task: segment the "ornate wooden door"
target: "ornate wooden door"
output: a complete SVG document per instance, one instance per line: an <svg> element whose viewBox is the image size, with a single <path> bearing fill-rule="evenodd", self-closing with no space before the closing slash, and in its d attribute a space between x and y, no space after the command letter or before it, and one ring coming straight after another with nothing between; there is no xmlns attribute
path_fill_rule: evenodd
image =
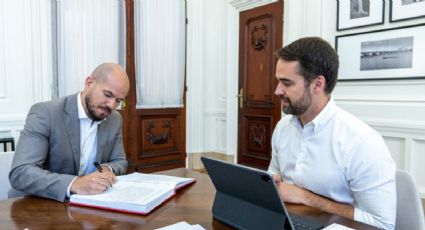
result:
<svg viewBox="0 0 425 230"><path fill-rule="evenodd" d="M273 129L280 118L280 101L278 97L274 95L274 91L277 84L275 77L275 67L277 60L274 55L275 50L282 47L283 15L283 1L278 2L259 7L254 9L245 11L240 13L239 64L239 90L238 129L238 163L264 169L268 167L271 156L271 137Z"/></svg>
<svg viewBox="0 0 425 230"><path fill-rule="evenodd" d="M185 137L185 107L181 108L161 109L136 109L136 88L134 36L134 0L125 0L126 8L126 68L130 81L130 92L126 99L127 106L121 113L123 117L123 135L124 145L129 163L128 172L138 171L141 172L152 172L181 167L185 167L186 158ZM185 105L185 94L183 100Z"/></svg>

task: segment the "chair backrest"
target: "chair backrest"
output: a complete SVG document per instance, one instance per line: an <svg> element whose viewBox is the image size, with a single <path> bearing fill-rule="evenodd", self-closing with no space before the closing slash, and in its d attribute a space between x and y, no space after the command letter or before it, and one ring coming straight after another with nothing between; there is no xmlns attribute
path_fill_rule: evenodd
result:
<svg viewBox="0 0 425 230"><path fill-rule="evenodd" d="M7 199L8 197L8 192L11 187L8 175L11 168L12 163L14 154L14 152L0 152L0 200Z"/></svg>
<svg viewBox="0 0 425 230"><path fill-rule="evenodd" d="M397 170L396 177L397 203L396 227L394 228L397 230L425 230L424 216L424 212L420 196L416 186L411 176L405 171Z"/></svg>

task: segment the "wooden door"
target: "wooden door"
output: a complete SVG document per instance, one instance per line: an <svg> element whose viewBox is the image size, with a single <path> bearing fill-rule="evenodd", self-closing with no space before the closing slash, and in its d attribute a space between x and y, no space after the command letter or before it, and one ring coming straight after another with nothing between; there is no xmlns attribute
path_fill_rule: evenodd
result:
<svg viewBox="0 0 425 230"><path fill-rule="evenodd" d="M283 20L283 1L270 4L240 13L239 52L239 90L238 129L238 163L264 169L268 167L271 156L271 136L274 128L277 122L280 118L280 101L278 97L274 95L274 91L277 84L275 77L275 67L277 60L274 55L275 51L282 47Z"/></svg>
<svg viewBox="0 0 425 230"><path fill-rule="evenodd" d="M124 145L129 163L128 173L136 171L143 172L152 172L181 167L185 167L186 158L185 137L185 107L181 108L163 109L136 109L136 94L135 55L134 30L134 0L125 0L126 8L126 67L127 73L130 79L130 92L126 99L126 107L121 113L123 117L123 135ZM183 100L185 105L185 93Z"/></svg>

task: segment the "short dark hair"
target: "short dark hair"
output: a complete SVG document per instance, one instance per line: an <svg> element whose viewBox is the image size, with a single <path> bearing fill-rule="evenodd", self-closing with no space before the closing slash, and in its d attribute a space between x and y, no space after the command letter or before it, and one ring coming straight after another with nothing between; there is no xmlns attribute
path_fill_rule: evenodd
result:
<svg viewBox="0 0 425 230"><path fill-rule="evenodd" d="M286 61L298 61L298 72L305 77L306 83L308 85L316 78L320 75L323 75L326 81L325 91L328 95L332 92L336 84L339 64L338 55L332 46L327 42L321 38L317 37L306 37L297 40L282 48L276 52L277 57Z"/></svg>

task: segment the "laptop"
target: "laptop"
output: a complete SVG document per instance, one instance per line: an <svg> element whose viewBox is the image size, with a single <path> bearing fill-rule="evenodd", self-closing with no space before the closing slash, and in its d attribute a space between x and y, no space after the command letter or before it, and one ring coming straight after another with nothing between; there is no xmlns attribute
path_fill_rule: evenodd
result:
<svg viewBox="0 0 425 230"><path fill-rule="evenodd" d="M272 177L268 172L240 165L230 163L206 157L200 157L216 189L216 194L212 209L213 217L218 220L238 229L283 229L287 230L304 229L319 229L324 228L322 224L304 217L292 214L288 214L283 202L281 200Z"/></svg>

